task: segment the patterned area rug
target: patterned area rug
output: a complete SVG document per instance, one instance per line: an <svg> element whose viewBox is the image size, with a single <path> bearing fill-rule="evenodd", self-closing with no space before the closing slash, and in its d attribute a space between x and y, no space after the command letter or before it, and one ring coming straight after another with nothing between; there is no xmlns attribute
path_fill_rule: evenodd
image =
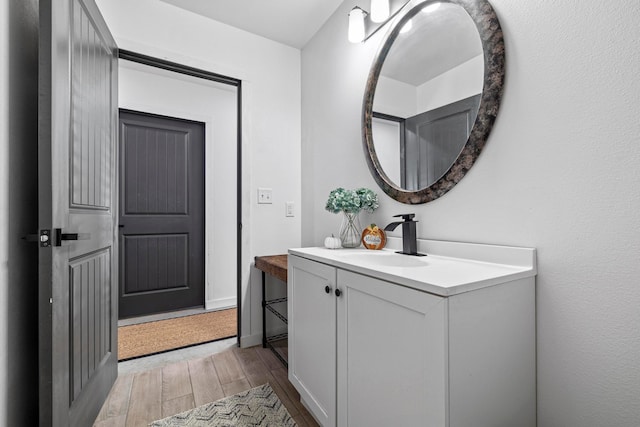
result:
<svg viewBox="0 0 640 427"><path fill-rule="evenodd" d="M263 385L237 394L164 419L152 422L149 426L156 427L176 427L181 426L198 427L223 426L228 427L232 426L241 427L293 427L297 426L280 400L268 383Z"/></svg>

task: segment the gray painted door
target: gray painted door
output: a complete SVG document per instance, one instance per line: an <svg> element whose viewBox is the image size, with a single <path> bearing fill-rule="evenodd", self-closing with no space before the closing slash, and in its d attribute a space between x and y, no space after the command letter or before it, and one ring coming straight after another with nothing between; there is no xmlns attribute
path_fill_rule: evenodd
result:
<svg viewBox="0 0 640 427"><path fill-rule="evenodd" d="M117 114L117 47L93 0L40 0L40 58L38 180L39 184L39 229L51 230L49 244L40 247L39 264L39 314L40 426L88 426L92 424L117 376L117 251L115 226L117 209L116 186Z"/></svg>
<svg viewBox="0 0 640 427"><path fill-rule="evenodd" d="M403 152L405 161L404 177L407 190L416 190L427 187L434 183L448 171L466 143L477 114L481 95L476 95L417 115L406 119L405 124L406 140Z"/></svg>
<svg viewBox="0 0 640 427"><path fill-rule="evenodd" d="M120 114L120 285L119 317L123 318L195 307L204 307L204 124L197 122L122 110Z"/></svg>

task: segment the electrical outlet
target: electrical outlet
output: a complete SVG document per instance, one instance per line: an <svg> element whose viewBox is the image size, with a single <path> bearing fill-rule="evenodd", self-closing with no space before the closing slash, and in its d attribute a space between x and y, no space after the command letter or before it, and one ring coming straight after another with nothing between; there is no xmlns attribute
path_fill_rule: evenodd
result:
<svg viewBox="0 0 640 427"><path fill-rule="evenodd" d="M272 189L270 188L258 188L258 204L272 204Z"/></svg>
<svg viewBox="0 0 640 427"><path fill-rule="evenodd" d="M294 209L295 205L293 201L289 201L285 203L285 216L288 217L294 217Z"/></svg>

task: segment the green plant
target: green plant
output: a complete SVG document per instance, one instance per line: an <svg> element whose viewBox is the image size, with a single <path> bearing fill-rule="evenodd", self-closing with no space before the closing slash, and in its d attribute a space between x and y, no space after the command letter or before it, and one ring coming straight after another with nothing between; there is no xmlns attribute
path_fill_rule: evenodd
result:
<svg viewBox="0 0 640 427"><path fill-rule="evenodd" d="M370 213L371 213L377 209L379 205L377 194L371 190L366 188L361 188L354 190L347 190L341 187L330 192L325 208L328 211L334 213L342 212L358 214L362 209Z"/></svg>

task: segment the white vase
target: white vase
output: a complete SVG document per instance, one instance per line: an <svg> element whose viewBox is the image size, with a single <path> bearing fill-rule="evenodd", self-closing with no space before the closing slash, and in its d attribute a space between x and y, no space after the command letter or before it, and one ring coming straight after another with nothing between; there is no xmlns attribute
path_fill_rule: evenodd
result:
<svg viewBox="0 0 640 427"><path fill-rule="evenodd" d="M339 235L342 242L342 247L347 248L355 248L361 245L361 228L359 220L358 213L344 212L344 213Z"/></svg>

